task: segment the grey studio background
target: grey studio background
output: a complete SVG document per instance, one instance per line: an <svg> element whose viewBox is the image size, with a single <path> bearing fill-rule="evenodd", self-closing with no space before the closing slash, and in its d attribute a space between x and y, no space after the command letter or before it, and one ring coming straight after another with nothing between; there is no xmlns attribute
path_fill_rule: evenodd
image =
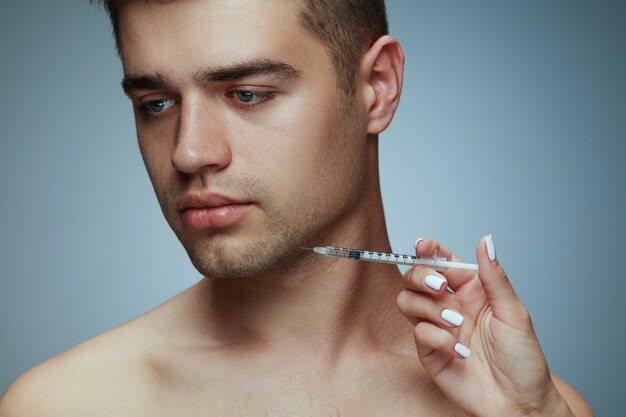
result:
<svg viewBox="0 0 626 417"><path fill-rule="evenodd" d="M626 383L624 305L626 278L622 265L626 247L626 1L388 1L391 29L404 45L407 61L402 103L393 124L381 138L381 175L387 216L394 251L409 253L417 236L434 236L467 260L474 261L475 246L482 234L493 233L500 259L529 310L552 370L580 391L600 417L622 415ZM193 284L199 277L161 215L137 149L130 104L120 90L121 71L105 14L81 1L2 1L0 11L0 393L23 371L83 340L118 325L146 311Z"/></svg>

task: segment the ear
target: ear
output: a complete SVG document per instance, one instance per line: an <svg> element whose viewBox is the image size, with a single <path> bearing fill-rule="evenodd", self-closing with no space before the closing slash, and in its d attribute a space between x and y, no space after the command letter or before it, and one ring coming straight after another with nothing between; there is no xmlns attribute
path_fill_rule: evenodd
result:
<svg viewBox="0 0 626 417"><path fill-rule="evenodd" d="M398 41L393 37L386 35L378 39L362 57L359 72L362 91L367 111L368 127L368 134L378 134L385 130L391 121L399 102L403 79L404 59L404 54Z"/></svg>

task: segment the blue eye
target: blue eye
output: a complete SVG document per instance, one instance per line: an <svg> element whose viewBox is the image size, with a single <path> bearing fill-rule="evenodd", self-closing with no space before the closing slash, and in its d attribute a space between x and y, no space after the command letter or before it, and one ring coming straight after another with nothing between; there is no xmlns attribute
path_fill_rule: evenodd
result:
<svg viewBox="0 0 626 417"><path fill-rule="evenodd" d="M157 99L159 100L154 100L147 103L144 106L149 112L154 113L160 113L172 106L176 101L172 99Z"/></svg>
<svg viewBox="0 0 626 417"><path fill-rule="evenodd" d="M247 103L249 103L253 101L255 97L255 93L254 93L250 91L237 91L235 94L240 101Z"/></svg>
<svg viewBox="0 0 626 417"><path fill-rule="evenodd" d="M231 93L239 102L247 106L253 106L264 102L272 99L275 95L271 92L259 92L244 90L238 90Z"/></svg>

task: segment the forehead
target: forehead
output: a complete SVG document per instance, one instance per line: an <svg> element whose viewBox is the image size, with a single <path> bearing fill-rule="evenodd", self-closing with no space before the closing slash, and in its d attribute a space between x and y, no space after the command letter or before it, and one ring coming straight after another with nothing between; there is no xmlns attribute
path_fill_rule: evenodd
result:
<svg viewBox="0 0 626 417"><path fill-rule="evenodd" d="M308 55L325 54L325 47L300 24L296 2L285 0L177 0L165 3L158 1L132 1L123 6L119 15L119 35L122 60L126 72L144 72L148 70L167 70L174 62L179 70L188 65L190 70L201 65L223 66L261 57L286 60L307 60Z"/></svg>

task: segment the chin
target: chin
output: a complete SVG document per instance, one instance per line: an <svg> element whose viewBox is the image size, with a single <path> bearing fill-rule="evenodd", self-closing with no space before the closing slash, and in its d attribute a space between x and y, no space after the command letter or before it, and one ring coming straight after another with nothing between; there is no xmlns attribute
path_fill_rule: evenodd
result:
<svg viewBox="0 0 626 417"><path fill-rule="evenodd" d="M257 239L244 243L213 237L210 241L184 247L192 263L199 273L210 279L242 279L256 277L266 274L292 258L301 245L298 239L284 239L276 235L272 235L267 238Z"/></svg>

